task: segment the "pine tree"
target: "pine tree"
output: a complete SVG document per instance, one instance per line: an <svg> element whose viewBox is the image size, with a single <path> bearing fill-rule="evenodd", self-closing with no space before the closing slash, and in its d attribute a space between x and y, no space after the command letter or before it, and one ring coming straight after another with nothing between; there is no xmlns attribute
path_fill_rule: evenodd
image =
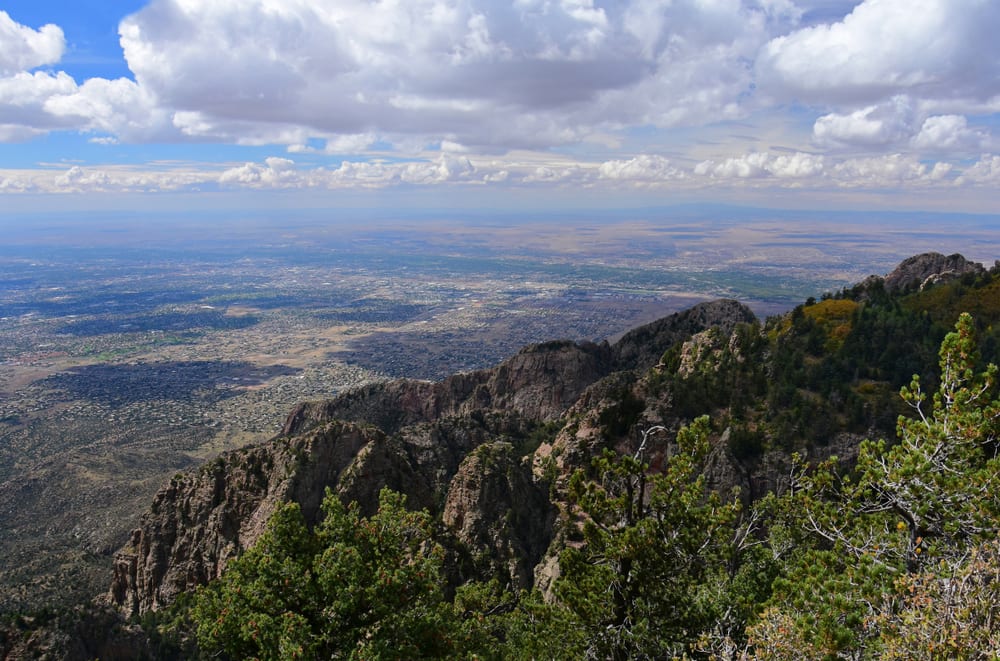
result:
<svg viewBox="0 0 1000 661"><path fill-rule="evenodd" d="M561 577L555 588L560 603L571 611L584 633L586 657L599 659L666 658L684 653L719 616L715 602L705 594L705 588L715 582L709 574L725 567L739 508L736 502L724 503L716 493L707 493L702 467L708 451L708 418L703 416L677 434L676 443L662 471L651 473L644 458L654 433L666 431L658 427L647 430L635 455L618 455L608 450L593 462L597 477L589 480L582 469L573 475L569 487L570 500L582 516L584 545L567 548L560 557Z"/></svg>
<svg viewBox="0 0 1000 661"><path fill-rule="evenodd" d="M784 504L811 537L811 545L796 555L784 578L776 582L774 599L751 635L764 658L792 658L796 654L830 658L847 650L877 649L886 605L902 586L919 584L931 577L957 574L974 548L995 537L1000 527L1000 460L997 455L1000 426L1000 402L997 395L997 367L991 364L979 374L973 320L964 313L940 348L940 385L933 397L928 398L917 375L900 393L914 414L898 418L897 442L864 441L852 471L844 470L834 458L812 469L803 463Z"/></svg>
<svg viewBox="0 0 1000 661"><path fill-rule="evenodd" d="M442 549L431 540L431 517L425 512L406 511L404 497L385 489L381 492L378 512L369 518L360 517L356 502L346 507L329 490L323 503L325 518L312 532L307 527L297 504L286 504L273 515L263 536L253 547L230 564L221 579L197 591L192 610L200 648L207 657L223 653L231 659L305 659L328 658L382 659L439 658L459 655L465 643L463 629L443 596L441 575Z"/></svg>

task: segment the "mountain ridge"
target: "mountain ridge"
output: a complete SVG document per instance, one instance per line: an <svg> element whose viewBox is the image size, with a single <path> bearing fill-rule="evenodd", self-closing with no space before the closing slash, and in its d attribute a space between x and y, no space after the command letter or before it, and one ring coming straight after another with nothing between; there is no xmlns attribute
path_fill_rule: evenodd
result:
<svg viewBox="0 0 1000 661"><path fill-rule="evenodd" d="M649 325L655 341L642 334L622 337L615 345L556 341L530 345L494 368L455 375L438 382L400 380L370 385L329 400L299 404L288 416L281 435L265 445L231 451L192 474L178 476L160 492L127 546L116 554L109 599L129 617L165 606L181 593L220 575L226 561L254 542L281 496L301 502L308 523L315 523L322 491L330 485L346 500L357 500L370 509L381 486L389 486L407 495L412 506L425 507L435 514L446 512L459 537L468 536L469 498L457 494L469 490L456 485L454 498L447 501L452 481L468 457L480 446L517 440L524 444L533 431L557 419L581 397L586 389L612 374L644 365L693 329L731 326L755 318L749 308L730 299L701 304L669 318L675 322ZM512 560L522 588L532 587L521 558ZM520 506L517 499L531 489L509 489L511 510ZM232 517L245 517L251 524L237 526ZM470 468L467 464L461 474L468 481ZM183 524L189 530L176 533Z"/></svg>
<svg viewBox="0 0 1000 661"><path fill-rule="evenodd" d="M751 501L786 482L793 450L815 460L835 456L850 463L862 438L889 437L901 408L897 393L912 373L933 374L937 345L953 318L952 303L980 300L987 358L997 355L999 310L990 302L1000 280L1000 262L990 271L961 257L930 253L907 259L886 276L872 276L852 288L810 300L786 314L761 322L743 304L725 299L705 303L629 331L613 344L554 341L528 346L493 368L457 374L437 382L401 380L367 386L328 400L298 404L287 416L282 433L267 443L228 452L196 470L178 474L160 490L126 546L116 553L110 591L100 599L127 619L164 610L182 594L221 575L227 563L253 544L278 505L299 502L308 523L315 524L326 487L370 513L383 486L406 494L409 507L428 510L438 521L448 553L446 573L453 587L471 579L498 578L508 587L547 590L559 572L558 554L571 540L576 526L564 508L568 476L606 448L625 455L635 451L645 430L661 426L667 438L700 414L712 417L711 451L705 465L709 487ZM649 462L654 472L671 450L670 440L655 446Z"/></svg>
<svg viewBox="0 0 1000 661"><path fill-rule="evenodd" d="M440 518L459 544L486 551L489 568L453 567L455 575L501 573L518 589L548 584L560 537L560 523L552 518L560 498L539 498L540 493L558 494L567 475L605 447L630 451L638 426L662 425L673 431L696 414L691 405L705 412L727 410L734 393L691 395L720 374L747 372L744 396L772 397L763 374L751 374L767 352L760 353L762 324L745 305L727 298L700 304L627 332L614 344L577 343L558 340L530 345L493 368L456 374L436 382L403 379L370 385L328 400L298 404L288 415L282 433L267 444L230 452L192 474L175 478L158 496L128 545L116 555L109 601L129 617L167 606L177 595L220 575L227 561L252 544L269 515L283 498L301 503L308 523L315 523L323 490L329 486L346 501L357 500L370 512L383 485L404 493L413 508L424 508ZM787 468L788 449L754 436L754 429L773 423L762 414L749 412L746 423L716 429L710 483L726 491L738 486L749 499L778 487ZM909 258L884 277L874 276L839 296L853 310L876 295L892 297L964 278L984 278L987 270L959 255L929 253ZM830 407L801 412L802 402L792 407L803 420L773 424L777 430L834 419L823 440L808 448L815 458L837 455L850 461L865 433L839 421L842 415ZM792 336L803 323L813 337L831 332L824 317L832 296L786 314L788 329L770 332ZM517 513L514 519L548 521L527 534L503 528L499 511ZM486 455L493 456L492 473L483 471ZM772 373L781 357L768 356Z"/></svg>

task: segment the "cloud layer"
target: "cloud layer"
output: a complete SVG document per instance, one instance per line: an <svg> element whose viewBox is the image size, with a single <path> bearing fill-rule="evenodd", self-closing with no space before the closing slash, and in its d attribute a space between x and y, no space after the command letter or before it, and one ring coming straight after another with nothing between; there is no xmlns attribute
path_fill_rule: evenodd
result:
<svg viewBox="0 0 1000 661"><path fill-rule="evenodd" d="M788 153L753 152L720 160L706 160L687 168L660 156L647 155L596 162L583 162L557 157L542 159L534 154L509 155L501 159L440 153L405 161L346 160L330 167L304 166L288 158L275 156L256 162L213 167L163 164L156 166L78 166L28 170L0 169L0 192L41 193L279 190L334 191L348 189L380 189L389 187L447 185L471 188L487 186L560 189L564 191L595 190L693 192L727 186L749 191L880 191L890 193L935 193L946 197L960 188L989 191L1000 184L1000 156L986 155L960 169L948 161L924 162L912 155L894 153L885 155L835 159L802 152Z"/></svg>
<svg viewBox="0 0 1000 661"><path fill-rule="evenodd" d="M76 80L58 69L67 38L57 25L26 26L0 11L0 142L25 141L52 131L80 131L98 142L138 143L201 142L275 146L292 155L310 152L340 157L334 165L304 173L277 161L233 167L220 174L219 185L272 186L360 185L569 181L650 186L758 180L853 182L866 171L878 182L919 179L934 171L950 182L993 181L981 174L997 148L990 127L1000 113L1000 4L992 0L518 0L497 3L493 0L154 0L119 24L121 46L133 78ZM707 127L743 122L770 142L750 152L702 142L697 150L678 154L673 142ZM523 169L510 154L554 150L578 154L570 170L546 164ZM408 157L405 165L389 165L375 157L388 152ZM653 131L663 152L647 148L637 136ZM885 162L896 175L882 177ZM599 145L602 157L587 157Z"/></svg>

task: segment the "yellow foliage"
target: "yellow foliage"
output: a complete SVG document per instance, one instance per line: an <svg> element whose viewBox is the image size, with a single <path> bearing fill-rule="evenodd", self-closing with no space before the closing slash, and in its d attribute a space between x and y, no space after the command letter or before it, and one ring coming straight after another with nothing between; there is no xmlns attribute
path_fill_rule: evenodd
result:
<svg viewBox="0 0 1000 661"><path fill-rule="evenodd" d="M819 323L826 326L837 326L850 323L853 315L858 306L857 302L846 299L826 299L803 309L804 314Z"/></svg>
<svg viewBox="0 0 1000 661"><path fill-rule="evenodd" d="M953 324L961 312L969 312L979 319L997 319L1000 315L1000 278L995 276L992 282L978 289L964 290L950 284L935 287L916 293L904 300L904 306L911 310L926 311L939 322Z"/></svg>
<svg viewBox="0 0 1000 661"><path fill-rule="evenodd" d="M853 316L858 306L857 302L845 299L827 299L810 306L803 308L804 314L815 322L823 329L827 336L827 348L834 351L841 346L851 331Z"/></svg>

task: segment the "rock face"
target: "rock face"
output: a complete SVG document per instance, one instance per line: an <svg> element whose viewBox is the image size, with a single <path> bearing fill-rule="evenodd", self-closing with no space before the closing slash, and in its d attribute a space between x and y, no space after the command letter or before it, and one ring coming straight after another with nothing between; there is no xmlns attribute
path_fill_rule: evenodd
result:
<svg viewBox="0 0 1000 661"><path fill-rule="evenodd" d="M480 446L464 460L450 485L442 514L443 522L467 548L476 549L481 557L479 571L485 575L508 577L510 586L516 589L528 589L532 586L535 567L542 558L551 541L556 509L550 501L544 485L534 478L529 462L518 457L512 445L503 441Z"/></svg>
<svg viewBox="0 0 1000 661"><path fill-rule="evenodd" d="M723 299L699 304L687 310L640 327L625 334L614 347L615 362L623 369L645 370L656 365L666 349L698 332L711 328L716 328L727 337L738 323L754 323L757 319L749 308L735 300Z"/></svg>
<svg viewBox="0 0 1000 661"><path fill-rule="evenodd" d="M116 554L110 596L112 602L128 616L169 605L178 594L219 576L228 561L257 540L278 505L292 500L299 502L308 521L315 521L326 486L336 484L341 472L351 464L361 449L383 439L384 435L376 429L332 421L294 439L280 439L268 445L235 451L206 464L196 472L175 476L155 497L149 512L145 514L127 546Z"/></svg>
<svg viewBox="0 0 1000 661"><path fill-rule="evenodd" d="M407 380L372 385L328 401L300 404L289 415L281 435L266 444L227 453L196 471L176 476L158 493L127 546L116 555L109 601L128 617L167 606L180 593L221 575L226 563L258 540L270 516L282 502L298 501L309 524L315 523L326 488L331 488L345 500L357 500L366 514L373 510L379 490L385 485L406 495L410 506L439 514L456 542L471 551L475 571L508 577L513 587L531 587L539 563L546 563L556 509L549 497L549 480L531 455L547 425L588 402L617 394L635 370L646 370L672 345L710 327L732 328L736 323L754 321L753 313L735 301L717 301L696 307L627 334L615 345L558 341L529 346L495 368L455 375L437 383Z"/></svg>
<svg viewBox="0 0 1000 661"><path fill-rule="evenodd" d="M567 341L556 341L529 346L495 368L454 375L438 383L403 379L387 383L377 383L328 401L301 404L292 411L285 424L282 434L293 435L317 423L333 419L361 420L377 426L387 433L394 433L405 426L451 416L464 415L476 410L504 410L532 420L551 420L557 418L577 398L584 387L614 369L611 347L591 343L577 344Z"/></svg>
<svg viewBox="0 0 1000 661"><path fill-rule="evenodd" d="M932 284L963 276L968 273L981 274L986 271L981 264L969 261L959 254L954 254L947 256L934 252L929 252L906 259L884 278L884 289L890 293L911 291L918 288L922 289Z"/></svg>

